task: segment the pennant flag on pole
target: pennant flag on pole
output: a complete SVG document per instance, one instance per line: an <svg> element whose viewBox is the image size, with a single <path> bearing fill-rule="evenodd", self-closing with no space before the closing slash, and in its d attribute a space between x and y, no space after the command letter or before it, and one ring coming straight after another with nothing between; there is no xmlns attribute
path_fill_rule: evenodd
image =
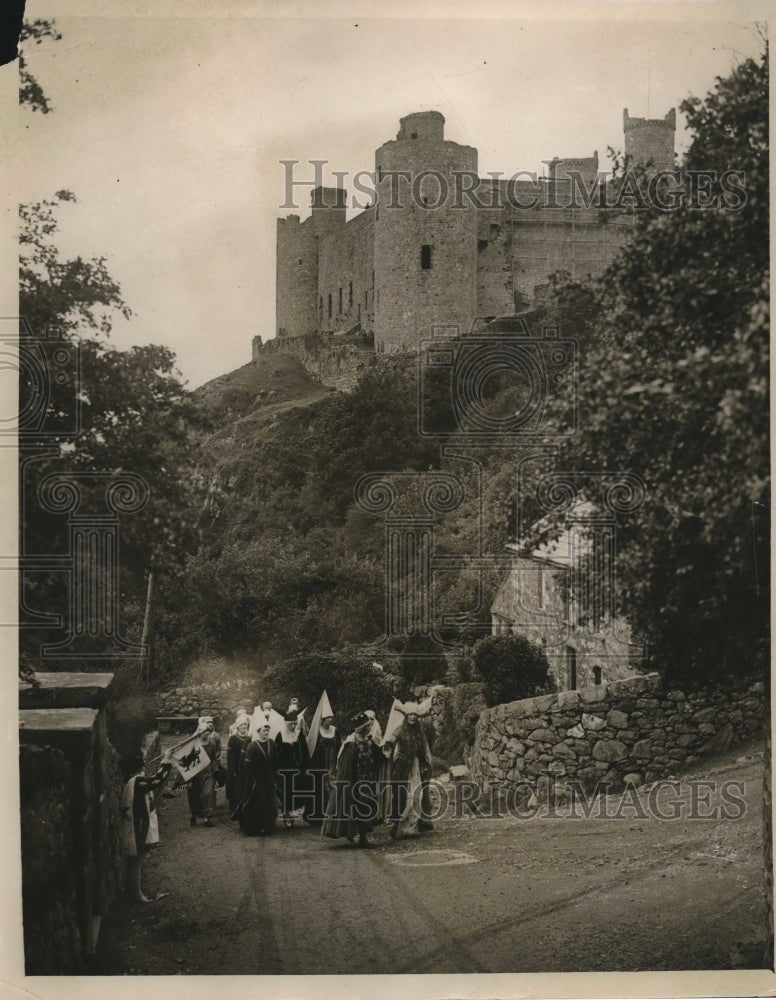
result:
<svg viewBox="0 0 776 1000"><path fill-rule="evenodd" d="M404 714L400 711L402 704L399 700L394 698L388 720L385 729L385 733L384 742L393 741L395 737L396 732L402 724L405 718Z"/></svg>
<svg viewBox="0 0 776 1000"><path fill-rule="evenodd" d="M326 690L324 689L314 714L306 737L309 755L312 757L317 743L321 720L328 717L332 717L333 714Z"/></svg>
<svg viewBox="0 0 776 1000"><path fill-rule="evenodd" d="M195 734L185 741L170 751L170 758L179 771L184 780L188 781L206 768L210 763L210 758L202 744L199 736Z"/></svg>

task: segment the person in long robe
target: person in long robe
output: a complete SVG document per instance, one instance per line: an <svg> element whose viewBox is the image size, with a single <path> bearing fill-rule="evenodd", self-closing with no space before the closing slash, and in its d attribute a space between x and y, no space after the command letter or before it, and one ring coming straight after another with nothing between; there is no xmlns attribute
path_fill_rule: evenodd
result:
<svg viewBox="0 0 776 1000"><path fill-rule="evenodd" d="M362 711L352 719L353 732L344 741L339 753L335 778L331 791L322 828L322 836L330 839L345 838L352 845L358 835L360 848L373 847L368 835L378 819L378 781L382 757L381 749L374 741L372 735L372 720Z"/></svg>
<svg viewBox="0 0 776 1000"><path fill-rule="evenodd" d="M308 772L310 761L306 740L301 734L298 723L298 713L292 710L286 714L284 727L276 737L278 793L283 811L284 824L288 827L293 826L297 811L306 807L311 808L311 790Z"/></svg>
<svg viewBox="0 0 776 1000"><path fill-rule="evenodd" d="M387 733L382 749L391 766L390 771L391 794L390 833L392 837L417 834L433 829L433 824L428 817L430 813L430 803L427 783L431 776L431 760L427 739L420 720L421 707L414 703L408 703L398 709L405 717L399 728Z"/></svg>
<svg viewBox="0 0 776 1000"><path fill-rule="evenodd" d="M322 822L331 787L336 771L338 754L341 741L331 715L321 718L319 725L315 731L311 728L314 746L310 760L309 775L312 783L313 797L313 807L306 811L305 818L310 823ZM312 740L308 739L308 749Z"/></svg>
<svg viewBox="0 0 776 1000"><path fill-rule="evenodd" d="M122 759L121 764L125 779L121 803L121 836L123 853L127 860L128 874L128 888L133 899L141 904L155 901L146 897L141 888L142 867L145 854L159 843L158 819L153 796L154 791L162 787L173 766L167 754L163 755L161 766L154 775L146 776L142 754L134 753Z"/></svg>
<svg viewBox="0 0 776 1000"><path fill-rule="evenodd" d="M274 834L277 815L276 798L276 774L277 752L275 743L270 739L270 726L266 723L259 726L253 738L243 750L243 760L240 771L241 778L240 799L233 813L233 818L237 819L244 834L250 836Z"/></svg>
<svg viewBox="0 0 776 1000"><path fill-rule="evenodd" d="M250 717L243 711L236 719L234 726L234 733L230 735L227 744L226 783L226 795L229 806L230 813L234 811L239 801L239 791L241 783L241 771L243 760L243 752L252 740L249 734L250 726Z"/></svg>
<svg viewBox="0 0 776 1000"><path fill-rule="evenodd" d="M220 736L214 729L212 717L204 716L199 719L197 733L209 759L209 764L189 781L187 791L188 802L190 811L190 825L195 826L198 818L203 818L205 826L210 827L214 825L212 818L216 809L217 792L215 777L216 771L220 770L221 741Z"/></svg>

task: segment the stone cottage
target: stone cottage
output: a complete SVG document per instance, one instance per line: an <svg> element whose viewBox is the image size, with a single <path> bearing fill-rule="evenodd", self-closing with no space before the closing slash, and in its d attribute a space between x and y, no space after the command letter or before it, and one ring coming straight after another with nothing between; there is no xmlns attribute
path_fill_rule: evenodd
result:
<svg viewBox="0 0 776 1000"><path fill-rule="evenodd" d="M512 556L512 564L494 599L491 609L492 635L520 634L543 648L559 690L571 690L640 675L641 648L633 643L630 625L615 613L613 594L613 524L599 521L591 504L582 501L567 516L565 526L557 538L534 547L526 541L506 545Z"/></svg>

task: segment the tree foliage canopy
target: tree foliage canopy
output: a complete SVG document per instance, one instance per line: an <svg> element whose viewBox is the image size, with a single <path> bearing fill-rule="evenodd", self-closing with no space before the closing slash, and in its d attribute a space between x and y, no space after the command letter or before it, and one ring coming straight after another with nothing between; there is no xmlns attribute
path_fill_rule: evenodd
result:
<svg viewBox="0 0 776 1000"><path fill-rule="evenodd" d="M46 448L21 438L23 504L22 515L24 551L42 556L63 553L68 533L63 518L42 508L36 490L47 475L57 473L76 482L83 496L93 494L97 512L106 477L130 472L148 486L149 499L142 509L121 519L121 570L124 598L141 605L145 574L150 566L176 572L197 538L197 482L194 474L195 442L191 430L202 421L176 371L174 354L164 346L146 345L123 351L111 347L107 341L115 315L131 315L103 259L64 259L58 248L58 207L76 199L63 190L52 200L20 206L20 309L26 335L24 343L44 372L42 382L24 362L20 367L20 413L24 413L41 399ZM61 572L43 571L25 575L26 600L37 609L66 615L67 597ZM31 653L52 636L25 629L21 641Z"/></svg>
<svg viewBox="0 0 776 1000"><path fill-rule="evenodd" d="M704 99L690 98L681 105L693 137L682 171L686 182L690 171L741 171L747 194L739 210L685 205L670 212L648 207L637 219L634 237L594 290L595 306L590 310L590 288L565 287L565 309L573 311L577 300L584 317L585 352L580 394L580 435L563 458L584 476L587 471L631 471L641 476L647 485L647 501L618 525L617 579L622 610L650 642L655 667L694 682L765 670L768 656L769 461L768 108L768 51L758 60L745 60Z"/></svg>

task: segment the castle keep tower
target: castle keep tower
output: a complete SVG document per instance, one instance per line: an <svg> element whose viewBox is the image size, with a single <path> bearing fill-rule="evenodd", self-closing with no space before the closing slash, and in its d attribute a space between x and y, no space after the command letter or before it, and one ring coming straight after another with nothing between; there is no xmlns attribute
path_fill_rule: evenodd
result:
<svg viewBox="0 0 776 1000"><path fill-rule="evenodd" d="M633 164L645 164L651 161L655 171L670 170L674 168L674 145L676 125L676 114L673 108L661 119L631 118L626 107L623 112L623 122L625 155L632 159Z"/></svg>
<svg viewBox="0 0 776 1000"><path fill-rule="evenodd" d="M455 325L467 330L476 314L477 279L477 212L468 199L455 196L462 182L453 175L457 171L477 172L477 150L444 139L444 116L437 111L413 113L401 119L397 138L380 146L375 155L377 201L374 228L375 307L374 322L376 351L385 353L416 350L420 340L431 336L434 324ZM471 187L474 182L468 179L463 187Z"/></svg>

